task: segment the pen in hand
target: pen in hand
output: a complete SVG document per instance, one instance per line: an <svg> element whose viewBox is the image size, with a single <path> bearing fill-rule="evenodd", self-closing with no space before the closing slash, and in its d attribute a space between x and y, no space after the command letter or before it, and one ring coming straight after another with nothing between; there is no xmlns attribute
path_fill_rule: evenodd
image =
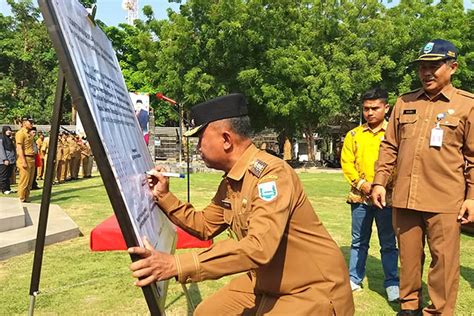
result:
<svg viewBox="0 0 474 316"><path fill-rule="evenodd" d="M166 177L180 178L183 179L185 178L185 175L181 173L165 172L157 172ZM146 174L151 176L155 176L155 174L154 173L150 171L146 171Z"/></svg>

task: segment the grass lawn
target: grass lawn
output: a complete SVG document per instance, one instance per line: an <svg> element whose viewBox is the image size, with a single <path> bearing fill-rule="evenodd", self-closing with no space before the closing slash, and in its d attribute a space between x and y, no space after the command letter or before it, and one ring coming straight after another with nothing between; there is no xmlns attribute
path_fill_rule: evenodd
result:
<svg viewBox="0 0 474 316"><path fill-rule="evenodd" d="M147 307L141 290L134 287L128 268L131 260L126 252L90 252L89 247L89 235L91 230L102 221L113 213L100 176L91 179L76 181L53 187L52 203L60 205L79 226L83 236L72 240L45 247L40 287L41 293L37 298L35 311L36 315L46 315L147 314ZM316 211L333 237L340 246L347 260L350 246L350 215L349 206L344 202L348 186L340 173L301 173L300 176ZM26 314L28 310L30 281L33 257L33 252L0 262L0 315ZM364 290L354 293L357 315L393 315L398 309L397 304L387 304L383 285L383 275L377 238L374 230L367 265L367 276L363 284ZM461 269L460 286L456 311L458 315L473 315L472 302L474 295L474 237L463 234L461 238ZM219 173L191 175L191 200L197 208L202 208L210 201L221 178ZM188 310L186 300L178 283L171 281L168 291L167 302L167 315L186 315ZM232 277L226 277L216 281L205 281L191 286L191 294L196 303L209 296L225 284ZM171 179L171 189L184 200L186 196L186 181ZM428 249L424 275L425 297L426 302L426 278L430 259ZM39 203L41 191L33 191L32 202ZM225 233L217 239L228 238Z"/></svg>

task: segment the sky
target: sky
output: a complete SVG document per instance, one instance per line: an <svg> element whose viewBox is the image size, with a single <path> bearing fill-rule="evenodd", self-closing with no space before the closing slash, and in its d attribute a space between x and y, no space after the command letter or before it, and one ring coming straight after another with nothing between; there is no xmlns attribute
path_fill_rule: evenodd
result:
<svg viewBox="0 0 474 316"><path fill-rule="evenodd" d="M116 26L120 23L126 23L127 12L122 9L122 0L97 0L97 13L96 17L104 22L108 25L112 26L112 25ZM146 5L151 5L157 19L167 19L166 9L171 8L176 11L179 11L179 4L173 3L169 3L168 0L138 0L138 4L141 9ZM6 15L10 14L9 6L5 0L0 0L0 12ZM467 9L474 9L474 0L464 0L464 7ZM388 6L392 6L397 4L399 0L393 0ZM139 18L143 18L143 15L140 10Z"/></svg>
<svg viewBox="0 0 474 316"><path fill-rule="evenodd" d="M120 23L126 23L127 12L122 9L122 0L97 0L97 12L96 17L110 26L116 26ZM168 17L166 12L167 8L171 8L176 11L179 11L179 4L173 3L169 3L168 0L138 0L139 7L142 8L146 5L151 5L154 11L155 18L160 19L164 19ZM5 0L0 0L0 12L9 16L10 13L9 7ZM474 9L474 0L464 0L465 9ZM397 4L399 0L393 0L388 6L392 6ZM143 15L140 10L139 18L143 18Z"/></svg>
<svg viewBox="0 0 474 316"><path fill-rule="evenodd" d="M109 26L116 26L120 23L126 23L127 11L122 9L122 0L97 0L97 9L96 18L101 20ZM179 11L179 4L173 3L169 3L168 0L137 0L140 8L139 13L139 18L143 19L144 17L141 11L141 8L146 5L151 5L156 19L163 19L167 18L167 8L171 8L176 11ZM6 15L10 14L9 6L5 0L0 0L0 13ZM36 4L36 0L32 1Z"/></svg>

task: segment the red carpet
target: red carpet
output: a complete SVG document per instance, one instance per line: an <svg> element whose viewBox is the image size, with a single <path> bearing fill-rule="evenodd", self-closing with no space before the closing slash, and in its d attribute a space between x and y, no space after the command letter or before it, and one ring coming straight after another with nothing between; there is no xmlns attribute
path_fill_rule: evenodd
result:
<svg viewBox="0 0 474 316"><path fill-rule="evenodd" d="M115 215L113 215L107 219L93 229L90 234L90 249L93 251L127 250L127 247ZM190 235L178 227L176 227L177 235L177 249L190 248L206 248L212 245L212 240L206 241L202 241Z"/></svg>

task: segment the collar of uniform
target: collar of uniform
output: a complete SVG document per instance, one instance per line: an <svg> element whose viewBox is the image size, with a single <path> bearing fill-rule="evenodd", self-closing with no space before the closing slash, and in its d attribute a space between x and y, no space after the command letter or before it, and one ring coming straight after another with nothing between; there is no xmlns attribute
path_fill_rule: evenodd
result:
<svg viewBox="0 0 474 316"><path fill-rule="evenodd" d="M387 127L388 124L387 120L384 119L383 124L378 128L374 130L375 129L371 129L367 123L364 123L362 126L363 131L370 131L375 134L376 133L377 133L381 130L385 131Z"/></svg>
<svg viewBox="0 0 474 316"><path fill-rule="evenodd" d="M251 161L252 161L259 150L258 149L254 144L251 144L231 169L226 176L226 177L234 180L237 181L241 180L245 173Z"/></svg>
<svg viewBox="0 0 474 316"><path fill-rule="evenodd" d="M454 88L452 84L449 84L443 88L437 95L431 98L425 93L424 89L419 89L421 90L417 92L416 99L423 95L427 97L430 100L435 100L442 96L447 100L450 101L456 89Z"/></svg>

